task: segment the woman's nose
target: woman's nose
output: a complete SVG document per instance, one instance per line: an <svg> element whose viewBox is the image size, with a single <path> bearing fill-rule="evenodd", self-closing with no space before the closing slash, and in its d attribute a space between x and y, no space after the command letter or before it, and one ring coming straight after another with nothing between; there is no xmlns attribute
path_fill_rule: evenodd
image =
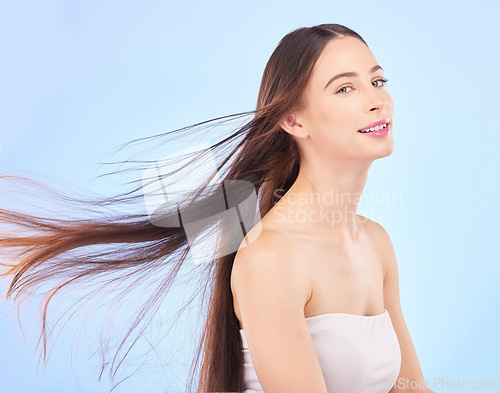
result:
<svg viewBox="0 0 500 393"><path fill-rule="evenodd" d="M382 96L377 93L374 93L371 98L370 105L370 111L382 110L383 109L385 104L385 100Z"/></svg>

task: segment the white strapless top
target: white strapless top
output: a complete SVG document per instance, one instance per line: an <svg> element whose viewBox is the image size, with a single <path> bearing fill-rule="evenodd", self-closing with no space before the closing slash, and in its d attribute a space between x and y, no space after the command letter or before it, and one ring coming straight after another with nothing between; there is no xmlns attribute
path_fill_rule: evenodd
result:
<svg viewBox="0 0 500 393"><path fill-rule="evenodd" d="M395 384L400 371L401 363L401 355L399 343L388 312L384 310L382 314L370 316L342 313L328 313L305 318L313 341L326 384L329 393L388 393ZM244 375L244 393L263 392L252 362L244 330L241 329Z"/></svg>

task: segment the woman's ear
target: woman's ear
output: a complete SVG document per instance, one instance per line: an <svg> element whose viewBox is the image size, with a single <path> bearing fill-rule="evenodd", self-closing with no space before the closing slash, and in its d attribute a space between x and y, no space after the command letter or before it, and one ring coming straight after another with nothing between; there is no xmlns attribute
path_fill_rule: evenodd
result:
<svg viewBox="0 0 500 393"><path fill-rule="evenodd" d="M281 121L280 125L283 130L287 132L292 133L293 129L296 127L300 127L302 125L300 125L296 122L295 117L293 114L289 114Z"/></svg>
<svg viewBox="0 0 500 393"><path fill-rule="evenodd" d="M304 138L308 136L308 134L304 129L300 123L298 123L296 116L293 114L287 114L285 118L280 122L280 127L285 131L299 138Z"/></svg>

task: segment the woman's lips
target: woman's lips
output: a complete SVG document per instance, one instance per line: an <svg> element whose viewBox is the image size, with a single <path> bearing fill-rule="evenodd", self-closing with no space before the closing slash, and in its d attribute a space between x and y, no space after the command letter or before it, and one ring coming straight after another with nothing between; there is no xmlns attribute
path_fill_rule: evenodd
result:
<svg viewBox="0 0 500 393"><path fill-rule="evenodd" d="M387 118L382 119L374 122L365 127L360 129L361 130L366 130L373 127L384 125L388 126L391 122L391 119L387 117Z"/></svg>
<svg viewBox="0 0 500 393"><path fill-rule="evenodd" d="M386 127L380 130L367 132L362 132L358 131L358 133L369 136L377 138L383 138L389 135L390 131L391 124L389 123Z"/></svg>

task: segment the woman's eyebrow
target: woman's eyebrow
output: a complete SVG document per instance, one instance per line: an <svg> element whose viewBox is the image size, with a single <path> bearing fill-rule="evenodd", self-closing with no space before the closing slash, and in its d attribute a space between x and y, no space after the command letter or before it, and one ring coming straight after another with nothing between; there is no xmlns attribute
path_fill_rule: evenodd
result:
<svg viewBox="0 0 500 393"><path fill-rule="evenodd" d="M329 84L338 79L344 77L354 77L359 75L355 72L343 72L345 73L341 73L334 76L329 80L325 87L325 90L329 85ZM379 65L377 65L373 67L372 68L370 71L371 74L375 73L376 71L381 70L383 71L383 68Z"/></svg>

